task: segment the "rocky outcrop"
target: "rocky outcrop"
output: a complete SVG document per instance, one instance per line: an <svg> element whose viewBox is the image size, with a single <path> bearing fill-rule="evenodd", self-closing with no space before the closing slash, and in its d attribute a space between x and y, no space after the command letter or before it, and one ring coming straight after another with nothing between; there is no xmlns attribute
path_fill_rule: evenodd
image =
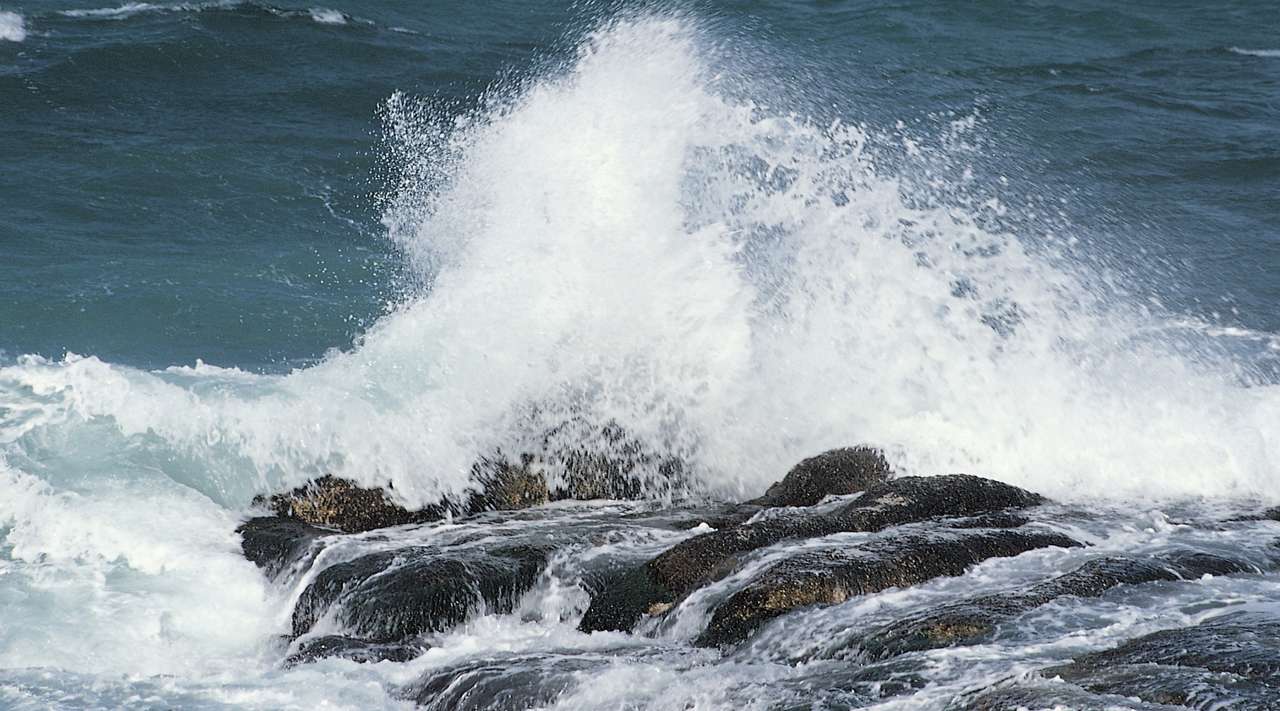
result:
<svg viewBox="0 0 1280 711"><path fill-rule="evenodd" d="M1064 596L1096 597L1115 587L1162 581L1193 580L1207 574L1217 575L1262 572L1248 562L1208 554L1187 552L1158 558L1106 557L1088 561L1074 571L1035 586L1024 592L991 595L953 604L873 630L860 641L858 648L864 658L882 659L912 651L981 643L992 638L998 625L1037 607Z"/></svg>
<svg viewBox="0 0 1280 711"><path fill-rule="evenodd" d="M1200 670L1229 675L1235 679L1252 681L1280 692L1280 617L1254 612L1237 612L1218 616L1194 626L1160 631L1131 640L1115 648L1078 657L1072 664L1045 670L1044 676L1062 676L1085 688L1104 685L1092 683L1090 676L1094 671L1112 669L1124 666L1160 664L1164 666ZM1142 697L1140 693L1123 691L1127 694Z"/></svg>
<svg viewBox="0 0 1280 711"><path fill-rule="evenodd" d="M545 565L551 549L528 545L498 545L443 549L412 547L372 553L323 569L302 593L293 611L292 626L295 637L308 633L319 619L332 611L338 624L358 639L377 642L402 642L424 633L446 630L462 622L479 609L500 613L512 610L521 595L534 584Z"/></svg>
<svg viewBox="0 0 1280 711"><path fill-rule="evenodd" d="M361 487L347 480L325 475L288 492L254 500L270 509L277 517L291 519L315 526L321 526L347 533L361 532L375 529L440 519L444 514L444 509L439 507L418 511L411 511L391 500L382 489Z"/></svg>
<svg viewBox="0 0 1280 711"><path fill-rule="evenodd" d="M963 706L974 711L1003 711L1007 709L1048 707L1064 703L1073 708L1097 708L1108 707L1142 709L1192 708L1267 711L1275 709L1280 695L1280 618L1256 612L1236 612L1216 617L1196 626L1166 630L1133 639L1113 649L1084 655L1067 664L1040 671L1043 682L1020 683L975 696Z"/></svg>
<svg viewBox="0 0 1280 711"><path fill-rule="evenodd" d="M977 693L947 708L966 711L1028 711L1032 709L1056 709L1124 711L1179 711L1178 707L1148 703L1122 696L1093 694L1067 684L1052 684L1005 686Z"/></svg>
<svg viewBox="0 0 1280 711"><path fill-rule="evenodd" d="M783 479L769 487L765 495L748 503L770 507L802 507L811 506L830 496L855 494L888 480L891 470L881 451L870 447L860 447L834 449L804 460L791 469Z"/></svg>
<svg viewBox="0 0 1280 711"><path fill-rule="evenodd" d="M499 451L476 462L470 472L475 491L459 500L444 500L420 509L409 509L394 501L387 489L363 487L344 479L327 474L284 493L257 497L254 503L270 510L274 516L347 533L356 533L394 526L430 522L453 516L465 516L488 511L512 511L561 500L638 499L644 495L646 478L652 488L674 487L684 469L677 459L655 455L615 424L589 430L574 420L546 433L539 451L510 457ZM568 441L569 434L583 434L583 440Z"/></svg>
<svg viewBox="0 0 1280 711"><path fill-rule="evenodd" d="M550 706L566 691L577 686L592 673L608 665L609 657L594 655L566 655L551 653L539 653L478 659L430 671L420 679L404 688L399 695L427 711L519 711Z"/></svg>
<svg viewBox="0 0 1280 711"><path fill-rule="evenodd" d="M740 641L769 620L801 607L842 603L852 597L917 584L937 577L961 575L971 566L989 558L1013 556L1043 547L1079 547L1079 543L1059 533L1014 530L905 535L849 548L802 552L770 567L717 607L706 630L696 642L703 646L717 646Z"/></svg>
<svg viewBox="0 0 1280 711"><path fill-rule="evenodd" d="M739 556L788 539L805 539L845 532L875 532L892 526L942 517L968 517L1031 506L1044 501L1039 495L999 482L968 475L949 475L933 477L903 477L876 485L849 502L832 509L798 511L703 534L680 543L635 570L594 598L580 625L584 631L631 629L641 616L653 610L665 609L698 587L722 577L736 568Z"/></svg>
<svg viewBox="0 0 1280 711"><path fill-rule="evenodd" d="M290 518L274 516L254 518L238 527L237 532L242 536L242 550L246 558L264 570L268 577L274 578L283 572L296 566L304 568L309 565L317 551L316 542L322 537L334 535L335 531L315 526Z"/></svg>

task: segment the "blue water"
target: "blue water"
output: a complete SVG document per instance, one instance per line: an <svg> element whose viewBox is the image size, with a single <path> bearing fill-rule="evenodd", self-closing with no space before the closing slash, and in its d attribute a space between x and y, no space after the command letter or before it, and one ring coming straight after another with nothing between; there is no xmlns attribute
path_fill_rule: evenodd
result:
<svg viewBox="0 0 1280 711"><path fill-rule="evenodd" d="M306 5L209 2L170 12L156 10L69 17L63 11L92 8L92 2L5 3L25 19L26 40L0 43L1 180L0 347L9 355L75 352L142 367L205 362L272 372L311 362L331 347L346 347L400 292L401 261L381 233L377 195L386 191L390 167L380 157L378 107L397 90L461 109L500 79L536 73L539 62L570 50L576 37L613 6L467 2L412 8L396 2L354 2L336 9L350 18L340 25L314 22ZM1232 49L1277 50L1280 8L1265 2L1201 3L748 3L700 4L691 9L744 64L733 68L785 96L790 108L885 127L935 123L948 112L981 117L980 181L1007 175L1012 200L1036 195L1064 212L1073 232L1096 245L1137 291L1204 320L1263 331L1280 331L1280 104L1280 60Z"/></svg>
<svg viewBox="0 0 1280 711"><path fill-rule="evenodd" d="M280 644L298 588L270 583L239 554L235 526L252 513L252 497L329 473L384 487L414 506L466 491L475 458L528 446L565 422L616 422L645 445L685 461L689 496L737 500L757 495L798 459L834 445L875 442L902 473L973 471L1107 512L1089 533L1102 551L1159 550L1187 535L1195 548L1234 547L1254 532L1185 531L1165 512L1230 514L1280 502L1280 4L1268 2L898 2L565 3L326 0L327 6L218 0L0 2L0 708L399 708L394 691L433 667L493 651L587 650L642 642L576 633L584 591L551 574L519 615L490 615L435 640L433 653L409 665L341 662L282 670ZM1237 601L1280 606L1280 583L1274 575L1200 582L1151 603L1140 595L1085 608L1091 631L1065 647L1037 626L1007 658L945 658L921 708L942 708L958 689L1065 659ZM785 653L722 662L667 638L658 657L620 658L607 680L564 697L564 708L767 708L794 672ZM946 597L1061 572L1062 559L1004 563L925 593ZM865 610L837 607L822 624ZM889 608L919 601L888 594Z"/></svg>

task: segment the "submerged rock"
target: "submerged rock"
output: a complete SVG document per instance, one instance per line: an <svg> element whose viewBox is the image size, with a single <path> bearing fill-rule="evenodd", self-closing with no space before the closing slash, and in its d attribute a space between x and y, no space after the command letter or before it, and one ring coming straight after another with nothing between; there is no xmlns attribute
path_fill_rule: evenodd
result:
<svg viewBox="0 0 1280 711"><path fill-rule="evenodd" d="M913 651L980 643L991 638L999 624L1062 596L1096 597L1117 586L1154 582L1196 579L1206 574L1218 575L1262 572L1250 563L1202 553L1187 552L1159 558L1107 557L1090 560L1071 572L1035 586L1025 592L996 594L948 605L938 610L900 620L872 631L857 645L863 656L872 659L881 659Z"/></svg>
<svg viewBox="0 0 1280 711"><path fill-rule="evenodd" d="M298 642L295 651L284 660L283 666L287 668L317 661L324 658L338 657L361 663L370 663L383 661L402 662L409 661L421 655L429 647L426 645L371 642L338 635L328 635Z"/></svg>
<svg viewBox="0 0 1280 711"><path fill-rule="evenodd" d="M403 688L398 695L415 703L427 711L523 711L552 705L565 692L579 685L589 674L609 665L610 657L593 654L534 653L481 658L427 672L421 679Z"/></svg>
<svg viewBox="0 0 1280 711"><path fill-rule="evenodd" d="M1235 711L1270 711L1280 707L1280 618L1252 611L1225 614L1191 627L1166 630L1138 637L1109 650L1082 655L1072 662L1040 671L1041 680L1021 682L968 699L963 708L978 711L1003 711L1018 708L1040 708L1061 704L1071 708L1098 708L1167 709L1171 708L1228 709Z"/></svg>
<svg viewBox="0 0 1280 711"><path fill-rule="evenodd" d="M715 646L740 641L768 620L804 606L837 604L852 597L920 583L937 577L961 575L971 566L989 558L1012 556L1043 547L1077 547L1082 544L1059 533L1013 530L912 535L891 538L848 548L803 552L770 567L717 607L706 630L698 640L698 645Z"/></svg>
<svg viewBox="0 0 1280 711"><path fill-rule="evenodd" d="M1123 665L1157 664L1189 668L1197 668L1247 678L1274 688L1280 693L1280 617L1251 612L1239 612L1218 616L1195 626L1160 631L1131 640L1115 648L1078 657L1071 665L1048 670L1044 673L1070 675L1078 682L1087 679L1088 672Z"/></svg>
<svg viewBox="0 0 1280 711"><path fill-rule="evenodd" d="M720 578L737 568L738 556L789 539L811 538L845 532L873 532L897 525L941 517L968 517L1035 505L1044 501L1039 495L1000 482L969 475L946 475L933 477L905 477L878 484L851 501L834 509L794 512L697 536L682 542L643 565L594 598L580 626L583 631L628 630L649 610L667 608L696 588Z"/></svg>
<svg viewBox="0 0 1280 711"><path fill-rule="evenodd" d="M427 632L444 631L466 620L476 610L501 613L510 612L524 592L533 586L546 563L551 550L530 545L495 545L453 549L414 547L373 553L323 569L302 593L294 609L292 623L294 636L306 634L321 617L332 612L338 624L362 640L381 642L402 641Z"/></svg>
<svg viewBox="0 0 1280 711"><path fill-rule="evenodd" d="M891 470L881 451L870 447L859 447L834 449L804 460L791 469L782 480L770 486L764 495L748 503L770 507L804 507L816 504L828 496L855 494L888 480Z"/></svg>
<svg viewBox="0 0 1280 711"><path fill-rule="evenodd" d="M951 705L949 709L968 711L1028 711L1032 709L1074 709L1082 711L1088 709L1106 709L1110 711L1178 711L1178 707L1159 704L1153 704L1122 696L1093 694L1064 683L1045 683L1037 685L1006 686L983 692L964 698Z"/></svg>

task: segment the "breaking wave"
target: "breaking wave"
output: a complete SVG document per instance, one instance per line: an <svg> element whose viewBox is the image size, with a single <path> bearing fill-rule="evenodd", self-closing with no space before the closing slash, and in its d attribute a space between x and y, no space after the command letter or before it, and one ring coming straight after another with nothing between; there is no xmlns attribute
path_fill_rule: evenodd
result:
<svg viewBox="0 0 1280 711"><path fill-rule="evenodd" d="M563 422L616 423L651 448L688 461L691 488L726 494L756 493L802 456L848 442L880 443L904 472L971 470L1061 497L1278 496L1274 471L1280 456L1280 391L1205 329L1195 338L1167 336L1176 320L1111 296L1058 248L1072 238L1060 226L996 219L1010 208L932 170L938 161L965 162L964 134L980 129L961 119L933 138L805 118L806 113L773 107L767 88L741 86L727 57L695 22L679 17L630 17L612 21L586 38L572 58L539 78L494 91L483 109L458 119L399 95L385 109L400 183L388 198L384 223L422 279L422 290L379 321L354 348L287 375L261 375L203 364L149 373L74 354L56 362L29 355L0 370L0 444L11 467L38 467L73 484L111 461L116 476L159 473L231 507L244 507L254 494L330 472L368 484L393 484L397 497L418 504L467 489L471 463L493 451L520 451ZM132 3L110 12L143 11Z"/></svg>

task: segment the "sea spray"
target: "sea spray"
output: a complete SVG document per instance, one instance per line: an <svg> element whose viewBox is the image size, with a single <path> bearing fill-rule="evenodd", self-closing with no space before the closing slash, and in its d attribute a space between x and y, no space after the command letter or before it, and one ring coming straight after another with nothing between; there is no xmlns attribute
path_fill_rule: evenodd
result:
<svg viewBox="0 0 1280 711"><path fill-rule="evenodd" d="M886 144L873 129L842 123L816 125L797 112L768 107L768 86L747 97L730 81L697 21L661 16L629 16L607 23L584 40L577 54L539 79L496 88L489 107L453 124L394 104L386 112L397 135L417 142L398 156L437 168L411 170L386 209L389 233L424 276L425 289L372 327L355 348L281 377L212 368L143 372L76 355L56 362L30 357L0 370L4 442L37 459L82 436L159 470L227 506L243 507L253 495L328 473L392 489L405 503L420 504L468 490L472 462L495 451L519 453L566 420L616 424L654 450L686 460L695 490L731 495L756 494L797 459L835 445L870 441L886 447L902 472L976 471L1059 496L1277 495L1271 470L1280 459L1276 386L1243 387L1226 362L1154 337L1159 319L1092 291L1089 278L1036 247L1042 235L996 232L978 211L913 190L911 146L886 170L869 143Z"/></svg>

